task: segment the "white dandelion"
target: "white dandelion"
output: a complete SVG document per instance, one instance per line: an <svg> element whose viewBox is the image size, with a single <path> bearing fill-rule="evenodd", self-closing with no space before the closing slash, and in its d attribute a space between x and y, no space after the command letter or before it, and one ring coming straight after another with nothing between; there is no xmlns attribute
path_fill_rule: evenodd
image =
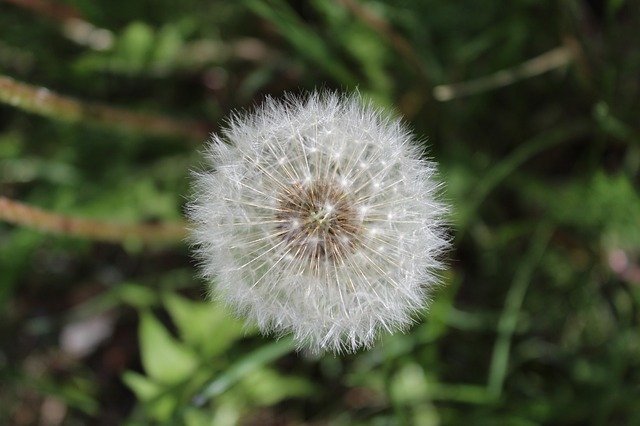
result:
<svg viewBox="0 0 640 426"><path fill-rule="evenodd" d="M251 114L234 116L221 136L214 136L208 148L207 158L214 170L196 175L196 195L189 207L189 216L193 223L193 236L204 274L212 283L212 293L245 317L255 322L263 333L292 334L299 347L318 353L325 351L348 352L371 346L381 331L390 332L405 329L413 322L415 314L426 306L431 290L438 280L435 274L441 265L438 259L447 245L442 219L446 207L436 198L440 186L435 177L435 164L424 159L414 137L399 120L390 118L355 95L347 97L329 93L314 93L305 98L289 98L282 103L268 98L263 106Z"/></svg>

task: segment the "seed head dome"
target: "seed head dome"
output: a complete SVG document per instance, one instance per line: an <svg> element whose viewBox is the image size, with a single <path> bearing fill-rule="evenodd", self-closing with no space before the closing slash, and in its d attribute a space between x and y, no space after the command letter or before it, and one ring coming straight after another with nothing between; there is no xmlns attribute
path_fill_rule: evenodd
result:
<svg viewBox="0 0 640 426"><path fill-rule="evenodd" d="M351 352L371 345L381 331L391 332L408 327L417 311L424 308L437 279L435 274L441 265L438 259L447 245L442 219L446 207L436 198L440 184L435 178L435 164L424 159L422 151L414 137L402 123L361 100L359 96L343 96L332 93L314 93L303 98L288 97L285 101L268 100L253 113L234 116L220 135L212 137L206 156L212 169L196 175L196 191L188 212L193 224L193 237L204 275L211 283L212 293L242 315L257 323L263 333L292 334L300 347L315 352Z"/></svg>

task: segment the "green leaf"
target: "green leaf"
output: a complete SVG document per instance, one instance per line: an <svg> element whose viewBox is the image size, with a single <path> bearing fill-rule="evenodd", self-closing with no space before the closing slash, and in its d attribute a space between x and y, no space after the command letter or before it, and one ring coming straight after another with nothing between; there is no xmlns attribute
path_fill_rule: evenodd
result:
<svg viewBox="0 0 640 426"><path fill-rule="evenodd" d="M212 424L211 414L202 409L198 409L190 407L184 408L183 418L185 426L211 426Z"/></svg>
<svg viewBox="0 0 640 426"><path fill-rule="evenodd" d="M398 404L412 404L424 400L428 397L427 384L423 368L419 365L415 363L408 363L399 370L392 379L390 386L390 391L393 401Z"/></svg>
<svg viewBox="0 0 640 426"><path fill-rule="evenodd" d="M261 405L273 405L287 398L311 395L316 390L315 386L306 379L301 377L283 376L274 370L266 368L261 368L256 370L246 377L242 383L243 387L252 400Z"/></svg>
<svg viewBox="0 0 640 426"><path fill-rule="evenodd" d="M177 327L181 337L184 341L208 358L224 352L236 341L243 337L243 324L233 318L219 305L212 303L195 302L173 293L167 293L164 297L164 303Z"/></svg>
<svg viewBox="0 0 640 426"><path fill-rule="evenodd" d="M134 372L128 371L123 374L123 381L134 393L139 400L146 403L146 411L154 418L160 421L167 421L175 410L178 404L178 398L174 393L166 392L165 387L153 381L146 377Z"/></svg>
<svg viewBox="0 0 640 426"><path fill-rule="evenodd" d="M139 400L146 401L155 398L161 393L163 389L162 387L145 376L135 372L128 371L123 374L122 380L134 393Z"/></svg>
<svg viewBox="0 0 640 426"><path fill-rule="evenodd" d="M247 7L260 16L273 24L287 40L300 54L324 69L328 73L339 82L348 86L357 86L357 78L343 65L329 48L326 40L307 26L286 2L279 0L268 2L253 0L245 0Z"/></svg>
<svg viewBox="0 0 640 426"><path fill-rule="evenodd" d="M490 168L482 178L476 180L471 194L466 195L464 200L460 199L457 213L458 231L457 239L462 239L472 220L477 216L479 208L491 192L528 160L549 148L568 142L586 134L591 130L590 124L584 121L578 121L562 126L558 126L549 131L543 132L520 145L507 156Z"/></svg>
<svg viewBox="0 0 640 426"><path fill-rule="evenodd" d="M160 30L157 35L155 49L153 53L153 62L155 67L162 67L169 68L175 61L177 56L182 48L183 42L181 34L178 28L173 25L167 25Z"/></svg>
<svg viewBox="0 0 640 426"><path fill-rule="evenodd" d="M196 405L203 405L206 401L223 393L232 386L263 366L294 350L293 341L289 338L283 338L278 341L267 344L234 363L222 374L217 377L203 388L199 395L194 399Z"/></svg>
<svg viewBox="0 0 640 426"><path fill-rule="evenodd" d="M198 365L198 358L185 346L172 337L163 325L149 312L143 312L139 329L140 336L141 356L143 366L147 374L152 378L162 383L174 384L185 380L190 377Z"/></svg>
<svg viewBox="0 0 640 426"><path fill-rule="evenodd" d="M132 22L126 29L118 43L118 51L120 58L125 61L132 70L141 69L147 64L153 47L155 35L153 28L142 22Z"/></svg>
<svg viewBox="0 0 640 426"><path fill-rule="evenodd" d="M137 308L146 308L151 306L157 302L157 297L154 291L142 285L131 283L122 283L117 288L117 298L121 301Z"/></svg>

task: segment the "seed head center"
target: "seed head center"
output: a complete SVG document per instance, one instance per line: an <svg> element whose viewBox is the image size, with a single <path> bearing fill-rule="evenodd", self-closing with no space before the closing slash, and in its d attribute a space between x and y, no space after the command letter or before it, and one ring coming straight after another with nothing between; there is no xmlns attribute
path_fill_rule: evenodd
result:
<svg viewBox="0 0 640 426"><path fill-rule="evenodd" d="M334 262L354 251L360 234L360 224L353 202L343 190L335 183L320 180L306 184L296 183L280 193L276 219L278 226L278 234L284 241L289 252L298 258L307 260L314 266L325 260Z"/></svg>

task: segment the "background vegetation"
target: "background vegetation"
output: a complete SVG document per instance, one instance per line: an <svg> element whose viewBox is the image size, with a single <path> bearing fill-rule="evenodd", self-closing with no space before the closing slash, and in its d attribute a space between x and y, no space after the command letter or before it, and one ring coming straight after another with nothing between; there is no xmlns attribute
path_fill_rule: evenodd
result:
<svg viewBox="0 0 640 426"><path fill-rule="evenodd" d="M171 1L167 0L4 0L0 2L0 170L1 195L59 215L92 219L85 233L67 222L34 218L33 211L0 200L0 216L15 224L0 223L0 423L13 425L144 424L226 425L237 424L419 424L640 424L640 124L640 4L631 0L500 1L314 0ZM181 218L189 187L189 170L200 166L199 150L208 131L217 129L230 111L259 103L264 95L317 88L358 89L379 104L397 109L430 144L430 153L439 163L453 209L452 227L455 243L444 280L431 309L409 333L385 337L374 349L350 356L313 358L292 352L290 341L262 338L209 302L181 234ZM135 226L114 231L99 225L101 221ZM63 231L63 235L44 233L16 222ZM170 230L164 241L150 241L166 223Z"/></svg>

